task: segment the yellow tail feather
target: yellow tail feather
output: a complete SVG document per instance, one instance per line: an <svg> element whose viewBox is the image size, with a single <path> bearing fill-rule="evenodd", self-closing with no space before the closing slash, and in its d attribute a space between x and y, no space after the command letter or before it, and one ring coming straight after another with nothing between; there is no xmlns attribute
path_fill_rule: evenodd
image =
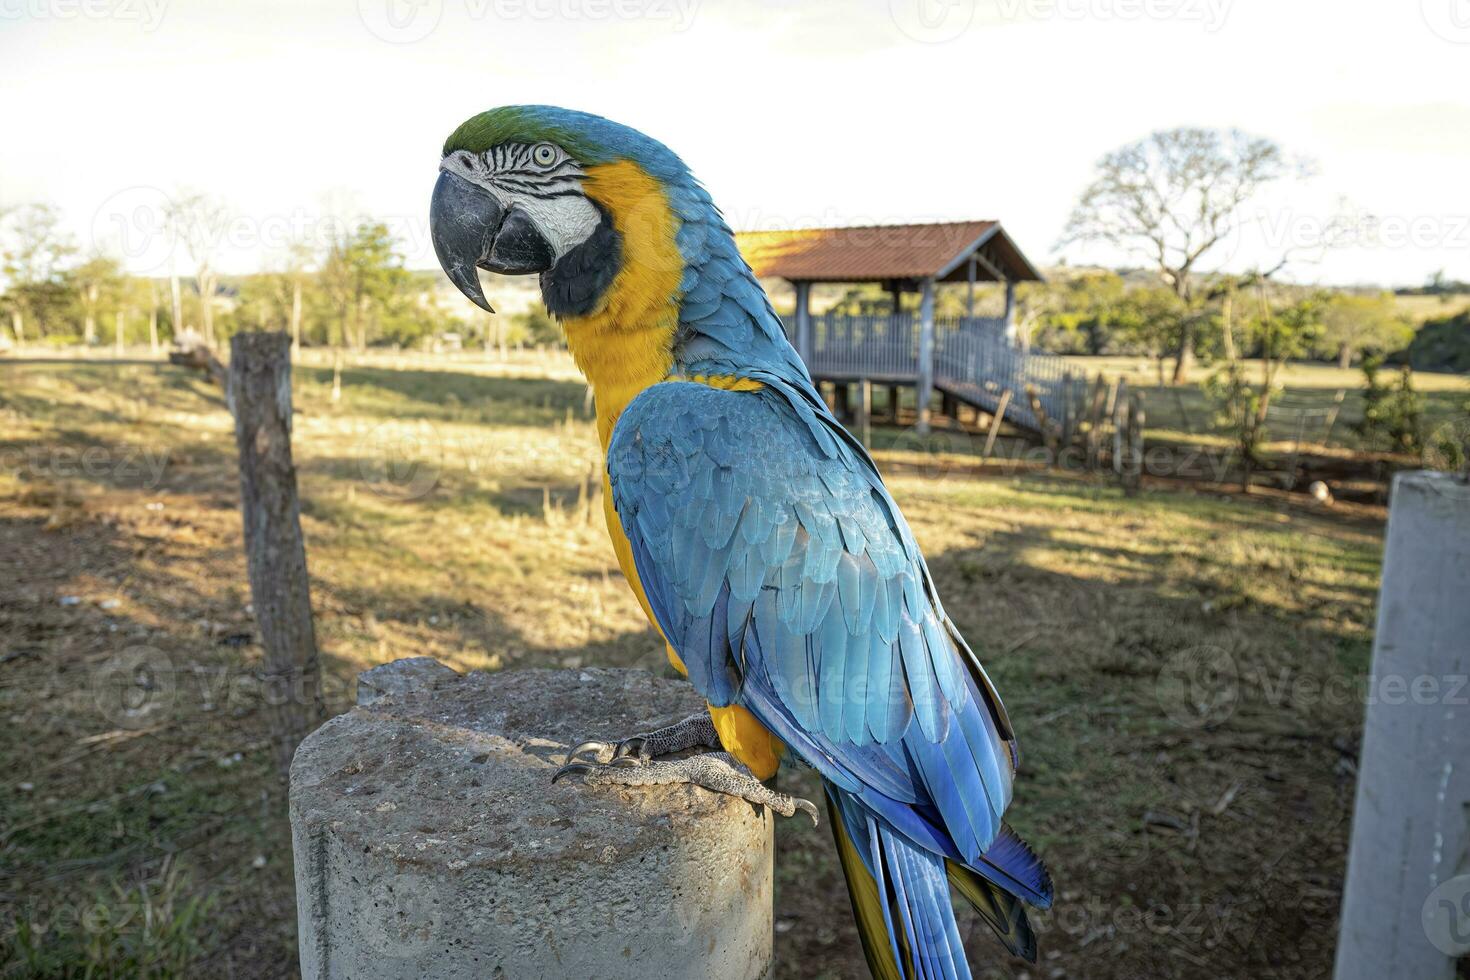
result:
<svg viewBox="0 0 1470 980"><path fill-rule="evenodd" d="M879 895L876 883L847 833L840 812L828 797L829 821L847 883L855 919L870 972L875 980L900 980L913 975L911 956L898 916L894 916L900 950L909 969L904 972L895 961L883 910L884 897Z"/></svg>

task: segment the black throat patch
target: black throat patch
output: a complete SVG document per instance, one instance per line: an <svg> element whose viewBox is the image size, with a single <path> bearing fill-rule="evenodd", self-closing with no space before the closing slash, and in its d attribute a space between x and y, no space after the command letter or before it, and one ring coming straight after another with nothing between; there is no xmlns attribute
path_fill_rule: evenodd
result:
<svg viewBox="0 0 1470 980"><path fill-rule="evenodd" d="M541 274L541 285L545 304L549 313L556 316L584 316L593 312L621 266L622 237L613 226L610 214L598 202L593 201L601 219L590 236L568 252L549 270Z"/></svg>

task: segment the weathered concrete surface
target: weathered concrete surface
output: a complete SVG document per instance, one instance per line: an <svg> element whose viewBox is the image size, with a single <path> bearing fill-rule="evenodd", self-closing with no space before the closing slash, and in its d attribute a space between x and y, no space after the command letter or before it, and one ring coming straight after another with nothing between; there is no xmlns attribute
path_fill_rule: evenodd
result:
<svg viewBox="0 0 1470 980"><path fill-rule="evenodd" d="M1466 678L1470 671L1470 487L1446 473L1402 473L1395 479L1389 520L1335 976L1339 980L1449 980L1456 975L1453 957L1470 954L1470 713Z"/></svg>
<svg viewBox="0 0 1470 980"><path fill-rule="evenodd" d="M629 734L674 722L703 706L686 683L657 679L644 672L596 669L457 674L424 657L368 671L358 692L365 705L331 720L301 744L292 766L290 791L302 972L306 980L318 978L712 978L739 980L770 975L772 920L772 817L744 802L688 786L627 789L588 786L573 778L549 784L570 746L583 738Z"/></svg>

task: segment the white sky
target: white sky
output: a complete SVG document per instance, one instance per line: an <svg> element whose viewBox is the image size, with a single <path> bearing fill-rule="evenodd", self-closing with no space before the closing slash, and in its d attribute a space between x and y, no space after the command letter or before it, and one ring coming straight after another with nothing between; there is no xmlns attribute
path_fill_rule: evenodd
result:
<svg viewBox="0 0 1470 980"><path fill-rule="evenodd" d="M230 272L269 266L288 232L310 230L322 215L361 212L388 218L407 239L411 266L432 267L424 216L443 137L468 114L503 103L548 102L591 110L637 126L673 146L703 179L736 228L998 217L1034 260L1049 264L1066 214L1101 153L1153 130L1178 125L1239 126L1315 160L1318 176L1262 205L1271 232L1231 243L1233 266L1271 260L1283 239L1305 243L1340 198L1381 223L1354 246L1290 269L1300 282L1419 284L1435 269L1470 280L1470 0L865 0L861 2L654 0L0 0L0 205L42 200L58 204L79 241L123 252L136 272L157 271L168 259L145 238L156 202L181 188L211 191L239 216L219 263ZM1071 250L1072 261L1118 257ZM125 241L117 221L134 222Z"/></svg>

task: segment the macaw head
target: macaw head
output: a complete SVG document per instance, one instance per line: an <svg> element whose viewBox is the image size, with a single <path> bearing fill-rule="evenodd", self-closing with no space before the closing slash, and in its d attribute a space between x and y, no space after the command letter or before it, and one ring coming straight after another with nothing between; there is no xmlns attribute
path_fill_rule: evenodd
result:
<svg viewBox="0 0 1470 980"><path fill-rule="evenodd" d="M442 268L459 290L483 309L493 312L478 278L479 268L508 275L539 274L548 308L559 316L580 316L595 309L619 274L633 262L673 293L684 265L675 240L681 226L669 197L696 186L679 157L658 142L630 128L595 115L547 106L508 106L478 114L460 125L446 141L431 205L431 237Z"/></svg>

